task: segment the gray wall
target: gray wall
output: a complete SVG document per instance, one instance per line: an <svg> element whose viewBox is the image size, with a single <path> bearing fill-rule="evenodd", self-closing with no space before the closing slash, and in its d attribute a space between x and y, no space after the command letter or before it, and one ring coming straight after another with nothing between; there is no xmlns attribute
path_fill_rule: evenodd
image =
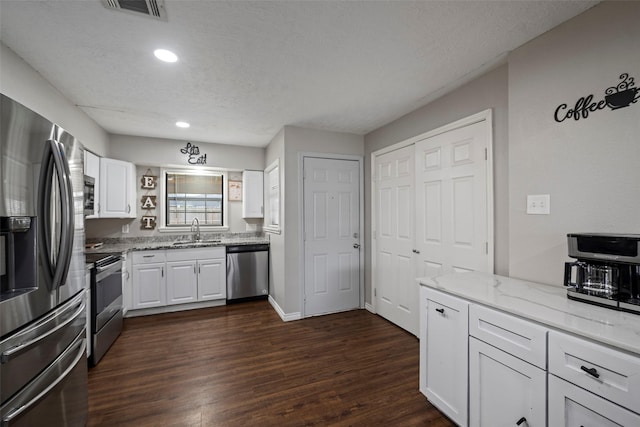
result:
<svg viewBox="0 0 640 427"><path fill-rule="evenodd" d="M640 102L614 111L608 108L591 113L588 118L557 123L552 116L556 107L563 103L573 106L579 98L593 94L596 102L604 98L606 88L617 85L621 73L628 73L638 81L640 77L640 2L604 2L516 50L509 58L509 96L510 256L509 271L512 276L557 285L562 283L563 263L567 258L566 234L570 232L607 232L640 233ZM546 216L525 215L526 194L551 194L551 214Z"/></svg>
<svg viewBox="0 0 640 427"><path fill-rule="evenodd" d="M51 121L59 125L80 140L85 147L98 154L103 155L107 152L108 142L108 134L87 115L64 96L35 70L11 50L0 42L0 92L26 106Z"/></svg>
<svg viewBox="0 0 640 427"><path fill-rule="evenodd" d="M270 240L270 296L282 307L285 300L285 240L287 231L285 226L286 222L285 214L286 192L286 186L284 181L285 171L285 132L283 128L270 142L265 151L265 160L264 169L272 164L275 160L279 160L280 184L280 234L270 233L266 233Z"/></svg>
<svg viewBox="0 0 640 427"><path fill-rule="evenodd" d="M371 303L371 267L372 263L371 240L371 153L383 148L400 142L487 109L492 109L493 117L494 195L495 232L494 267L496 274L508 275L509 257L508 198L508 114L508 72L507 65L502 65L495 69L419 109L365 136L365 207L366 265L365 276L366 302Z"/></svg>

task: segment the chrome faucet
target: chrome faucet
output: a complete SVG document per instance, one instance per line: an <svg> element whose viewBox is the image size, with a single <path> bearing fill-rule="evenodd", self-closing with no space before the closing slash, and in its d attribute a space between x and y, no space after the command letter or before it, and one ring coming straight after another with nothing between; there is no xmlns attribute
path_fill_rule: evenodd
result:
<svg viewBox="0 0 640 427"><path fill-rule="evenodd" d="M199 221L197 217L194 217L191 224L191 228L190 230L193 234L194 230L194 223L196 228L196 229L193 237L195 242L196 241L200 241L201 237L200 234L200 230Z"/></svg>

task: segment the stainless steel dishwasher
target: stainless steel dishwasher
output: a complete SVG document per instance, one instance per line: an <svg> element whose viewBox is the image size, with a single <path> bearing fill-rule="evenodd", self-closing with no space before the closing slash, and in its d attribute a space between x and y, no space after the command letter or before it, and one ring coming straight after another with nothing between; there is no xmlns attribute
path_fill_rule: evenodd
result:
<svg viewBox="0 0 640 427"><path fill-rule="evenodd" d="M269 292L269 244L251 244L249 245L227 246L227 301L231 301L245 299L261 297L267 297Z"/></svg>

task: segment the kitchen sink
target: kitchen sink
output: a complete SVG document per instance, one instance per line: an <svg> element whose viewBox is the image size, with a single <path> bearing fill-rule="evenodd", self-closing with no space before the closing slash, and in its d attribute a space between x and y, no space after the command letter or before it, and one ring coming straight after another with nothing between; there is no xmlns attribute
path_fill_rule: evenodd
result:
<svg viewBox="0 0 640 427"><path fill-rule="evenodd" d="M210 240L188 241L184 241L175 242L171 245L173 246L197 246L208 245L212 244L221 243L221 239L216 239L214 240Z"/></svg>

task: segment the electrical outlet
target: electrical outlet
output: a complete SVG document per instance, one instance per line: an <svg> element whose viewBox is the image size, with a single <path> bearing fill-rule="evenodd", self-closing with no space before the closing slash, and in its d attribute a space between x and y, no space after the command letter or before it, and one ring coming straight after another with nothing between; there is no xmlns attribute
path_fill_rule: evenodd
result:
<svg viewBox="0 0 640 427"><path fill-rule="evenodd" d="M130 232L130 228L129 224L126 224L122 225L122 233L124 234L128 234Z"/></svg>
<svg viewBox="0 0 640 427"><path fill-rule="evenodd" d="M547 195L527 195L527 214L538 215L546 215L550 214L550 195L546 194Z"/></svg>

